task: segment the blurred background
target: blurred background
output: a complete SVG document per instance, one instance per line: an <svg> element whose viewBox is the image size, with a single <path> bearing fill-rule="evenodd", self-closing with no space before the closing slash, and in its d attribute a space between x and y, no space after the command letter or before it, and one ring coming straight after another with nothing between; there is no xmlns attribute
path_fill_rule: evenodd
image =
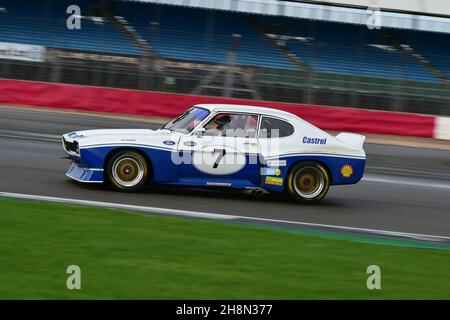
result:
<svg viewBox="0 0 450 320"><path fill-rule="evenodd" d="M158 0L149 1L93 0L0 0L0 299L351 299L450 299L450 116L450 0L346 0L292 1L264 0ZM209 190L149 187L139 193L117 193L99 184L80 184L63 177L69 165L60 142L63 133L92 129L156 129L196 103L249 103L289 111L333 135L342 131L366 134L364 148L367 158L363 180L357 185L334 187L318 206L299 206L280 194L250 195L249 191ZM67 267L75 264L82 269L82 290L66 290ZM383 273L382 291L367 289L368 266L379 265ZM145 216L110 209L67 205L87 203L129 210L144 208ZM189 220L153 214L154 210L172 215L188 212ZM201 221L195 217L210 217L219 221Z"/></svg>
<svg viewBox="0 0 450 320"><path fill-rule="evenodd" d="M36 0L32 1L0 0L0 77L5 78L169 92L254 99L444 115L450 115L450 19L450 5L437 1L302 1L246 0L207 1L191 0L130 1L110 0ZM78 19L80 29L75 25Z"/></svg>

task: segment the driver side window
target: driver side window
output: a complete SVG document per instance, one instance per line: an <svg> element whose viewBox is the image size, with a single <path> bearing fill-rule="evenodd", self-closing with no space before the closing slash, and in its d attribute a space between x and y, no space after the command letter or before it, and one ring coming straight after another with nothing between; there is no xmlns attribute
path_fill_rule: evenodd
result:
<svg viewBox="0 0 450 320"><path fill-rule="evenodd" d="M210 120L204 127L205 131L204 135L212 136L241 137L255 138L258 119L257 115L241 114L223 113L219 113Z"/></svg>

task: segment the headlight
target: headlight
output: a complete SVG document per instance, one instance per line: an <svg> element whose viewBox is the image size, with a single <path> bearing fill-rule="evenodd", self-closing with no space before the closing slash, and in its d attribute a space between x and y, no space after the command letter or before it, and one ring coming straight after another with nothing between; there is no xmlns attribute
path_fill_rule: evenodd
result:
<svg viewBox="0 0 450 320"><path fill-rule="evenodd" d="M63 136L63 142L65 150L69 153L74 153L78 155L79 155L80 151L79 150L79 145L77 141L75 139L73 142L67 141Z"/></svg>

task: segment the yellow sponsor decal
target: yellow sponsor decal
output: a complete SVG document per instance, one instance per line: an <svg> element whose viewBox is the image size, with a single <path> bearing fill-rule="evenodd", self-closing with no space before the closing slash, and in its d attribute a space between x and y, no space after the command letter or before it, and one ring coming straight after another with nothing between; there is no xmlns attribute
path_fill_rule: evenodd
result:
<svg viewBox="0 0 450 320"><path fill-rule="evenodd" d="M352 166L347 164L342 167L340 171L343 177L347 178L351 177L353 173L353 169Z"/></svg>
<svg viewBox="0 0 450 320"><path fill-rule="evenodd" d="M283 178L271 177L267 176L265 180L266 185L267 184L281 186L283 185Z"/></svg>
<svg viewBox="0 0 450 320"><path fill-rule="evenodd" d="M280 169L276 169L275 174L277 176L279 176L281 174L281 170Z"/></svg>

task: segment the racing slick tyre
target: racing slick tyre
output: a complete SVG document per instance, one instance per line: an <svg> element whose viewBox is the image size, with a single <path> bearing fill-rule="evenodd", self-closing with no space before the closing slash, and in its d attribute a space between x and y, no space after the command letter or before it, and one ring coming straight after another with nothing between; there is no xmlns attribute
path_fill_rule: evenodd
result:
<svg viewBox="0 0 450 320"><path fill-rule="evenodd" d="M107 181L116 189L123 191L136 191L144 185L148 177L148 165L146 159L138 152L126 150L121 150L113 155L109 160L106 166L106 171Z"/></svg>
<svg viewBox="0 0 450 320"><path fill-rule="evenodd" d="M288 175L286 188L291 197L297 202L309 204L315 203L321 200L327 193L329 188L330 180L327 170L320 164L315 162L305 161L306 162L301 162L293 166Z"/></svg>

